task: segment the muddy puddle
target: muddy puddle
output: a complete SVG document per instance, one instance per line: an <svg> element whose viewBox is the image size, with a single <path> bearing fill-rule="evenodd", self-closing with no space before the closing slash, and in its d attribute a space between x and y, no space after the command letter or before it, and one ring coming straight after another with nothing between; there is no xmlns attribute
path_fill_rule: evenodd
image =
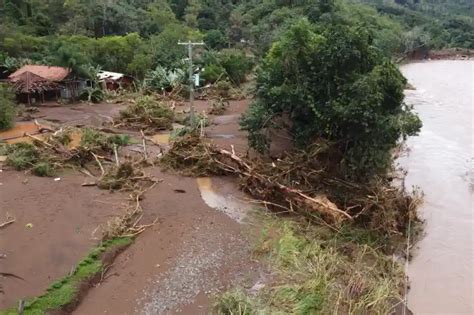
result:
<svg viewBox="0 0 474 315"><path fill-rule="evenodd" d="M170 141L170 134L168 133L160 133L149 137L154 143L159 144L168 145Z"/></svg>
<svg viewBox="0 0 474 315"><path fill-rule="evenodd" d="M19 142L32 142L32 139L25 136L25 134L35 135L40 132L39 128L41 128L33 122L17 122L13 128L5 131L0 132L0 142L4 141L5 142L11 144Z"/></svg>
<svg viewBox="0 0 474 315"><path fill-rule="evenodd" d="M402 67L402 72L416 89L406 91L406 102L415 107L421 118L424 125L419 136L408 139L408 153L398 161L408 172L406 185L418 185L425 193L424 204L421 209L423 217L426 221L425 236L414 251L414 258L409 266L408 273L411 285L408 298L408 306L416 314L474 314L474 282L473 209L472 205L473 197L473 127L474 61L433 61L429 62L408 64Z"/></svg>
<svg viewBox="0 0 474 315"><path fill-rule="evenodd" d="M237 222L242 223L252 208L245 195L237 189L237 184L225 178L216 178L202 177L196 179L202 199L208 206L224 213Z"/></svg>

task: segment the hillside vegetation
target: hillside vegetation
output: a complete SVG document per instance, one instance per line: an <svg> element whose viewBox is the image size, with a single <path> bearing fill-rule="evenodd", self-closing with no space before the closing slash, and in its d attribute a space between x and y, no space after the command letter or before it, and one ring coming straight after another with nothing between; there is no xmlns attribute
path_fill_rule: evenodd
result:
<svg viewBox="0 0 474 315"><path fill-rule="evenodd" d="M25 63L39 63L66 66L81 72L90 64L111 71L126 72L143 79L148 71L159 66L170 68L177 66L186 55L184 47L176 45L179 40L205 40L207 53L200 56L198 63L210 67L206 78L212 82L223 70L239 82L239 65L243 58L239 53L240 49L257 57L264 56L274 41L294 22L303 17L316 24L324 24L333 21L363 27L368 30L375 46L387 56L405 55L421 49L452 47L474 48L474 27L472 6L468 0L453 1L441 0L365 0L361 1L305 0L246 0L242 1L220 0L48 0L2 0L0 7L0 61L2 72L14 70Z"/></svg>

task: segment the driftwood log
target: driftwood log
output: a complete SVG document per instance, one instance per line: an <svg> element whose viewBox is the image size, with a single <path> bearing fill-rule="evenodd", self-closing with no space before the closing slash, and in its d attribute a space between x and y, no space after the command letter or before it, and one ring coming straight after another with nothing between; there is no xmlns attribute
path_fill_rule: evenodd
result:
<svg viewBox="0 0 474 315"><path fill-rule="evenodd" d="M293 210L293 205L306 211L313 211L319 214L327 223L338 225L345 220L352 220L352 216L339 208L325 196L321 195L317 196L310 196L299 190L284 185L275 180L273 180L268 176L258 173L246 162L234 153L223 149L212 147L208 148L214 156L219 155L230 159L234 165L230 165L230 163L226 163L224 159L215 158L215 161L226 171L238 174L254 181L258 183L258 186L275 190L284 197L290 205L290 209Z"/></svg>

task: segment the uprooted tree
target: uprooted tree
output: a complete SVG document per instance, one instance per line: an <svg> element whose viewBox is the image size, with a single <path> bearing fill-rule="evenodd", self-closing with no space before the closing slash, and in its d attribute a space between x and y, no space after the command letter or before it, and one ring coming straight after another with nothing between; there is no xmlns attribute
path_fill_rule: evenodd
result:
<svg viewBox="0 0 474 315"><path fill-rule="evenodd" d="M257 90L256 99L242 119L241 126L249 132L249 145L263 152L269 148L268 130L277 127L275 121L286 121L295 144L303 146L322 139L331 145L333 163L337 166L338 175L360 179L386 172L392 161L391 154L399 139L416 134L421 126L421 122L412 109L403 103L403 91L406 81L395 65L384 57L372 44L371 35L366 29L335 23L321 29L303 19L287 30L278 42L274 43L263 63L257 77Z"/></svg>

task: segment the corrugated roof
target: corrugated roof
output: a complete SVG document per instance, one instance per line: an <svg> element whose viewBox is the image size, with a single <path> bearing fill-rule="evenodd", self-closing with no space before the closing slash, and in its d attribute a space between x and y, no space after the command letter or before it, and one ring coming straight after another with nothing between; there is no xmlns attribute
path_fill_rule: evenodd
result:
<svg viewBox="0 0 474 315"><path fill-rule="evenodd" d="M99 71L97 76L100 81L107 80L118 80L124 77L125 75L121 73L112 72L108 71Z"/></svg>
<svg viewBox="0 0 474 315"><path fill-rule="evenodd" d="M30 72L38 76L50 81L61 81L69 75L70 71L66 68L54 66L36 65L25 65L10 75L9 79L14 82L16 77L18 77L22 74L26 72Z"/></svg>

